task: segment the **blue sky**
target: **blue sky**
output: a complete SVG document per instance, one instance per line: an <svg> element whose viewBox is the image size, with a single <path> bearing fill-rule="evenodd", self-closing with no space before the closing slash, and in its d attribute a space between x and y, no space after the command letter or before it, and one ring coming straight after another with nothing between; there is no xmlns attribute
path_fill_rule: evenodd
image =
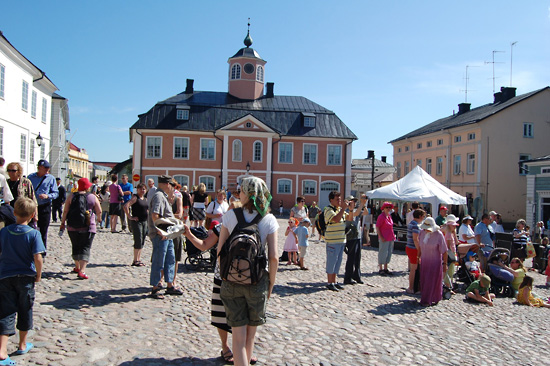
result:
<svg viewBox="0 0 550 366"><path fill-rule="evenodd" d="M369 1L174 1L27 1L3 2L0 15L0 29L14 46L47 74L59 89L58 93L69 99L72 142L88 151L91 161L122 161L131 154L128 129L137 119L137 115L146 112L156 103L184 90L186 78L194 79L195 90L227 91L228 58L243 46L248 16L251 20L252 45L266 61L266 81L275 82L275 94L304 96L336 113L360 139L353 144L353 158L367 157L367 150L375 150L376 156L386 155L392 162L392 149L388 142L434 120L450 115L465 98L465 70L469 64L468 102L474 107L493 102L493 84L493 51L504 51L495 53L495 83L497 90L502 86L510 86L510 45L514 41L512 85L521 94L550 85L550 1Z"/></svg>

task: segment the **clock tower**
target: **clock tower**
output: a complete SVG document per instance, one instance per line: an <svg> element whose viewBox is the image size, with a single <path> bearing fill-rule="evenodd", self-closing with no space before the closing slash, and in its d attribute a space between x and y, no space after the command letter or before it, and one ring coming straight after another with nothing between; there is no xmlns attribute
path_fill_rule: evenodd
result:
<svg viewBox="0 0 550 366"><path fill-rule="evenodd" d="M252 39L249 32L250 23L248 23L248 30L247 35L244 40L245 47L240 49L235 55L228 59L229 68L228 83L228 93L235 97L246 100L252 100L260 98L263 94L264 87L265 69L266 61L262 60L258 53L253 49L249 47L252 45Z"/></svg>

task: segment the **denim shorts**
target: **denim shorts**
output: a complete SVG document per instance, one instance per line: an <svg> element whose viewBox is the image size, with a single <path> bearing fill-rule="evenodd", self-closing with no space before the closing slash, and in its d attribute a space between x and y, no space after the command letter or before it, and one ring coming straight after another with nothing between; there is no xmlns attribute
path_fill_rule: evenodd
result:
<svg viewBox="0 0 550 366"><path fill-rule="evenodd" d="M238 327L247 325L254 326L265 324L266 320L266 310L269 281L269 275L266 270L258 285L246 285L238 284L227 281L223 281L221 288L220 296L225 308L226 314L227 324L232 327Z"/></svg>
<svg viewBox="0 0 550 366"><path fill-rule="evenodd" d="M338 274L341 264L343 256L344 249L345 247L345 243L339 243L335 244L326 244L326 274Z"/></svg>
<svg viewBox="0 0 550 366"><path fill-rule="evenodd" d="M31 276L14 276L0 280L0 335L11 335L15 334L15 326L20 331L27 331L33 328L33 307L35 296L35 277ZM16 322L16 313L17 315L17 325Z"/></svg>

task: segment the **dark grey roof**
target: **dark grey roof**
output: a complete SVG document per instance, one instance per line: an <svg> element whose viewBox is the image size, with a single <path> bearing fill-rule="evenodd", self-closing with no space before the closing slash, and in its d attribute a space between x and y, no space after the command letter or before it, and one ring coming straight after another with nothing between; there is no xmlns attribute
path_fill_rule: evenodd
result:
<svg viewBox="0 0 550 366"><path fill-rule="evenodd" d="M258 52L253 49L249 47L245 47L243 48L242 48L233 56L230 58L245 57L252 58L256 58L262 60Z"/></svg>
<svg viewBox="0 0 550 366"><path fill-rule="evenodd" d="M263 96L256 100L246 101L234 97L224 92L195 91L194 93L181 93L158 103L146 113L139 116L138 120L130 129L153 129L207 131L215 131L249 114L282 135L314 137L329 137L351 139L357 139L356 135L337 117L335 113L303 97L295 96L279 96L269 97ZM190 106L189 121L176 120L176 113L177 105L186 105ZM302 118L303 112L316 114L316 126L312 128L303 127Z"/></svg>
<svg viewBox="0 0 550 366"><path fill-rule="evenodd" d="M550 160L550 155L545 155L547 156L543 156L527 160L524 160L521 162L526 163L534 162L545 161Z"/></svg>
<svg viewBox="0 0 550 366"><path fill-rule="evenodd" d="M435 121L389 142L390 143L396 142L408 138L429 134L437 131L449 129L470 124L477 123L491 116L496 114L510 106L526 99L542 91L550 88L549 86L541 89L512 98L504 102L494 103L489 104L478 107L466 112L449 116Z"/></svg>
<svg viewBox="0 0 550 366"><path fill-rule="evenodd" d="M67 99L58 94L54 92L52 95L52 98L55 99L61 99L65 100Z"/></svg>

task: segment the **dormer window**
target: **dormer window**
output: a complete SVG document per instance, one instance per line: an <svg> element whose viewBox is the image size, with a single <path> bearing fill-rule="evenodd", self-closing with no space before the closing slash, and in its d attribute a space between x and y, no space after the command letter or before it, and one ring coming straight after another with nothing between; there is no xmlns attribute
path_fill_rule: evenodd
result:
<svg viewBox="0 0 550 366"><path fill-rule="evenodd" d="M186 105L179 105L175 108L177 108L177 114L176 119L178 120L182 120L186 121L190 119L189 118L190 107Z"/></svg>
<svg viewBox="0 0 550 366"><path fill-rule="evenodd" d="M315 114L311 113L307 113L303 112L302 114L303 118L303 125L304 127L315 128L316 124L316 118Z"/></svg>
<svg viewBox="0 0 550 366"><path fill-rule="evenodd" d="M241 66L238 64L234 64L231 69L231 79L233 80L237 79L241 79Z"/></svg>

